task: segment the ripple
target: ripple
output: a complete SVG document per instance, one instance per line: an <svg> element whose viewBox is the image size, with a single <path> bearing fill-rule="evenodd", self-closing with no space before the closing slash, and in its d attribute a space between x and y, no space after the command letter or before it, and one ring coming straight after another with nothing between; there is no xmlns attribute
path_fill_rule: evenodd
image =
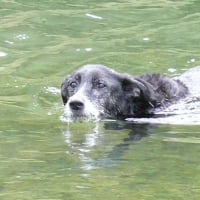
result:
<svg viewBox="0 0 200 200"><path fill-rule="evenodd" d="M25 34L20 34L16 36L15 37L19 40L25 40L29 38L29 36Z"/></svg>
<svg viewBox="0 0 200 200"><path fill-rule="evenodd" d="M2 51L0 51L0 57L4 57L7 56L7 53L6 53Z"/></svg>
<svg viewBox="0 0 200 200"><path fill-rule="evenodd" d="M89 13L84 14L88 17L90 17L96 19L101 19L99 20L104 19L100 16L94 15Z"/></svg>
<svg viewBox="0 0 200 200"><path fill-rule="evenodd" d="M92 51L92 48L85 48L85 51L90 52L88 51Z"/></svg>
<svg viewBox="0 0 200 200"><path fill-rule="evenodd" d="M5 44L6 43L11 45L15 43L13 41L5 40Z"/></svg>
<svg viewBox="0 0 200 200"><path fill-rule="evenodd" d="M55 94L60 94L60 89L59 89L55 87L48 86L43 88L45 89L45 90L50 93Z"/></svg>
<svg viewBox="0 0 200 200"><path fill-rule="evenodd" d="M143 41L149 41L151 39L149 37L145 37L144 36Z"/></svg>
<svg viewBox="0 0 200 200"><path fill-rule="evenodd" d="M163 141L170 142L176 142L187 143L196 144L200 144L200 139L196 138L197 137L191 138L177 138L167 137L163 139Z"/></svg>

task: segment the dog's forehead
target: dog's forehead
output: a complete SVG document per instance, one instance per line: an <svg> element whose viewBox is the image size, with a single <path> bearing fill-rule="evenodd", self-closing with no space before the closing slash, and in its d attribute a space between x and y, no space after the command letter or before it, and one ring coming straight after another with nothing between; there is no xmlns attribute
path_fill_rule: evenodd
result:
<svg viewBox="0 0 200 200"><path fill-rule="evenodd" d="M75 72L74 75L79 75L83 77L89 78L100 77L108 77L112 76L113 78L116 77L117 77L118 73L114 71L114 70L102 65L86 65L82 67Z"/></svg>

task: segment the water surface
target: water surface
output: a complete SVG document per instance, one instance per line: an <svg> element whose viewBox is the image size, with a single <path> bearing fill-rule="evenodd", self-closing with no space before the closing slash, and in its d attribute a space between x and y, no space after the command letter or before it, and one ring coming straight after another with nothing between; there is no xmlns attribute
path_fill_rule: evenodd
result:
<svg viewBox="0 0 200 200"><path fill-rule="evenodd" d="M74 199L154 199L199 199L200 193L200 159L198 155L200 151L199 123L187 123L181 119L176 123L176 118L169 123L160 124L156 121L145 121L141 123L116 121L86 122L65 123L60 120L63 110L59 89L64 76L83 64L90 63L99 63L110 66L119 71L134 74L139 74L153 72L160 72L171 76L175 76L192 67L200 65L199 57L200 25L199 2L194 0L174 1L165 0L151 1L144 0L138 1L131 0L123 1L66 1L60 0L56 1L46 0L41 1L17 0L0 0L0 144L0 199L53 199L57 200Z"/></svg>

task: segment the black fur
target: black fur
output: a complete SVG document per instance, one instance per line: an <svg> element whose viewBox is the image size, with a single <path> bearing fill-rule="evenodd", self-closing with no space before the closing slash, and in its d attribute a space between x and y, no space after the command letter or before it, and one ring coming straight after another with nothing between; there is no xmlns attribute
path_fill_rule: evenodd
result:
<svg viewBox="0 0 200 200"><path fill-rule="evenodd" d="M165 107L177 100L186 96L188 92L187 88L181 81L169 78L160 74L149 74L138 76L133 76L126 74L121 74L103 65L85 65L70 75L67 76L63 82L61 88L61 93L64 105L67 105L73 117L77 118L80 117L87 117L87 109L86 100L92 104L99 113L99 116L123 119L131 117L142 117L152 115L155 109L159 107ZM83 99L81 95L85 96Z"/></svg>

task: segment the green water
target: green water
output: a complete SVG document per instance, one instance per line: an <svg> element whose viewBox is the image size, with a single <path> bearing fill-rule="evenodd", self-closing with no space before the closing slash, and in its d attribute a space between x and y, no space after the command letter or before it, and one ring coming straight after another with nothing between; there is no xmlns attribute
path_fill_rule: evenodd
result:
<svg viewBox="0 0 200 200"><path fill-rule="evenodd" d="M200 199L200 140L199 125L171 125L137 124L129 122L114 122L103 121L98 123L90 122L75 123L67 124L60 120L63 108L59 92L60 85L65 75L81 65L88 63L101 63L112 67L121 72L136 74L147 72L159 72L173 75L181 73L184 69L200 65L199 54L200 28L200 3L196 0L179 1L161 0L156 1L150 0L94 1L83 1L45 0L41 1L19 0L0 0L0 199L5 200L69 200L125 199L129 200L180 199ZM168 72L170 68L176 69L175 73Z"/></svg>

